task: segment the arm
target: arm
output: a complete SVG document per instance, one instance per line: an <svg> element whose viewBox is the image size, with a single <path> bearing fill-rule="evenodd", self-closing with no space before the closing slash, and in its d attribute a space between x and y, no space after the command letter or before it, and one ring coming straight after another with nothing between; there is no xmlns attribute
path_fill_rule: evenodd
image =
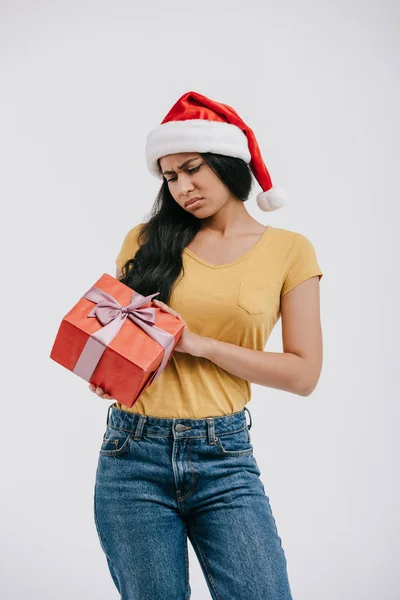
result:
<svg viewBox="0 0 400 600"><path fill-rule="evenodd" d="M291 392L301 396L309 396L317 385L322 366L322 336L320 316L319 277L314 276L301 283L283 296L281 300L282 335L283 353L278 353L254 350L210 338L203 338L203 347L201 351L201 356L210 360L227 371L237 376L260 385Z"/></svg>

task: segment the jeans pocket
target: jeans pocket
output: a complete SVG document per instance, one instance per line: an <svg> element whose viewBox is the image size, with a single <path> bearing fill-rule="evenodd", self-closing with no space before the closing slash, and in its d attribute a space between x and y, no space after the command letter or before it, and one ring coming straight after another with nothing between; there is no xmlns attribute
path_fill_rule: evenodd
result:
<svg viewBox="0 0 400 600"><path fill-rule="evenodd" d="M102 444L100 449L99 454L103 456L115 456L120 455L128 451L132 440L132 432L116 428L108 425L102 441Z"/></svg>
<svg viewBox="0 0 400 600"><path fill-rule="evenodd" d="M230 456L236 456L249 455L253 453L253 447L250 441L250 438L247 425L244 429L217 435L216 437L216 448L221 455Z"/></svg>

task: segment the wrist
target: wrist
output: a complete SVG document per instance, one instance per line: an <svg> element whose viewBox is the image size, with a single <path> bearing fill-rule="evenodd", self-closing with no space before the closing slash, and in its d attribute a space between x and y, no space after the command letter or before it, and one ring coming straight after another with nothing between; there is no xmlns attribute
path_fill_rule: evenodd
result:
<svg viewBox="0 0 400 600"><path fill-rule="evenodd" d="M198 345L197 350L198 352L197 356L208 359L211 359L216 340L215 339L203 336L199 336Z"/></svg>

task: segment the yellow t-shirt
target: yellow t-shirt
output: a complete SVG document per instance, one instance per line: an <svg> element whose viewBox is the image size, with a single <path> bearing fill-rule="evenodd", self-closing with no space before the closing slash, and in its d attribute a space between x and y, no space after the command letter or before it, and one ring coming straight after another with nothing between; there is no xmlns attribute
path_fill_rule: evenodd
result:
<svg viewBox="0 0 400 600"><path fill-rule="evenodd" d="M315 275L322 277L313 245L303 234L279 228L268 226L254 246L238 259L227 264L213 265L197 256L186 247L182 255L185 271L183 278L175 284L169 305L180 314L190 330L200 335L257 350L264 350L267 340L280 315L280 298L303 281ZM208 359L175 351L168 365L161 374L139 397L131 409L116 401L116 406L122 410L158 417L191 418L226 415L241 410L251 399L251 383L224 370ZM120 268L138 251L137 234L141 224L128 230L115 263Z"/></svg>

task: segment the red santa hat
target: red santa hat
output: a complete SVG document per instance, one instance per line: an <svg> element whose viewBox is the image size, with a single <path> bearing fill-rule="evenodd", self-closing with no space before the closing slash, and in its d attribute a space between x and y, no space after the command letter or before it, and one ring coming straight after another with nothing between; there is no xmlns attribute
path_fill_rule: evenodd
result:
<svg viewBox="0 0 400 600"><path fill-rule="evenodd" d="M208 152L241 158L248 164L263 191L257 195L257 204L262 211L272 211L284 206L287 196L285 189L274 187L267 169L262 158L260 150L253 131L243 121L232 107L212 100L194 91L190 91L181 96L164 118L159 126L149 132L147 137L145 150L147 166L152 174L161 179L163 176L157 162L160 157L170 154L184 152Z"/></svg>

